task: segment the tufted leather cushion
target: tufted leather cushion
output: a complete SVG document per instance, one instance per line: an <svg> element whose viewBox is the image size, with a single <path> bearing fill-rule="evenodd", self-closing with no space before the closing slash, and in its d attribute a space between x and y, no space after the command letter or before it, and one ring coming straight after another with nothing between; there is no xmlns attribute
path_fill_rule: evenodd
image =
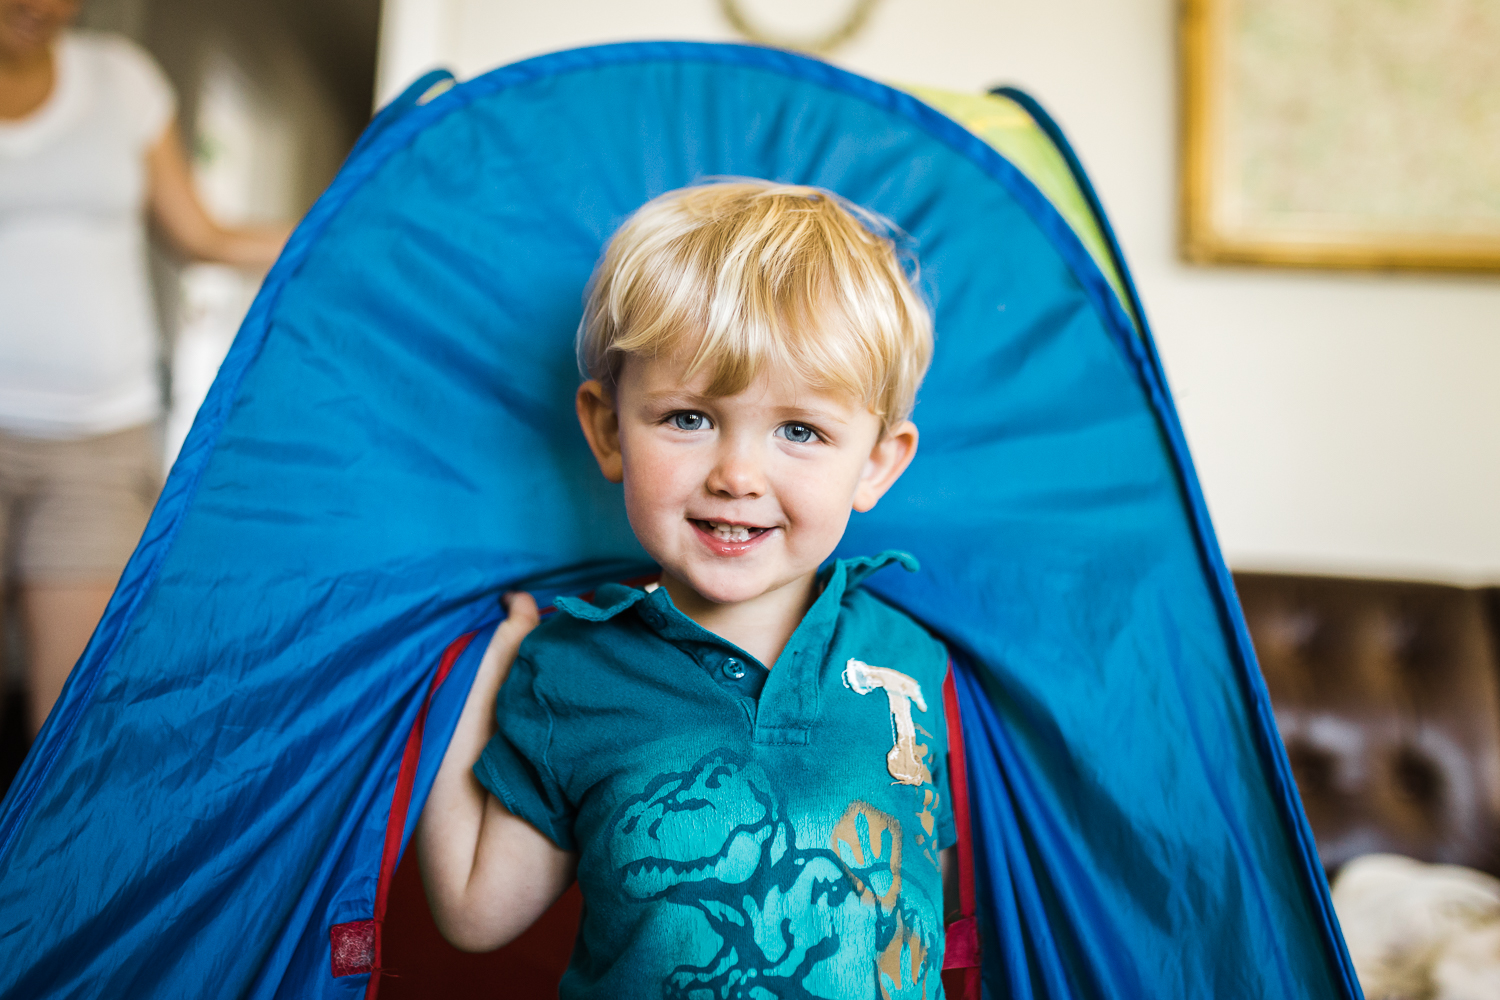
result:
<svg viewBox="0 0 1500 1000"><path fill-rule="evenodd" d="M1495 626L1496 592L1427 584L1242 573L1235 580L1296 778L1325 866L1332 871L1354 856L1376 851L1395 852L1428 861L1458 863L1500 874L1500 717Z"/></svg>

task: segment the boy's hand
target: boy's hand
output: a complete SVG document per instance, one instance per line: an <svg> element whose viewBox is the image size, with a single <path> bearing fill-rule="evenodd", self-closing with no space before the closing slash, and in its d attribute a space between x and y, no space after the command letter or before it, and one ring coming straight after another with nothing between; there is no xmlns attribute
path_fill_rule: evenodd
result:
<svg viewBox="0 0 1500 1000"><path fill-rule="evenodd" d="M486 653L486 658L497 653L505 659L505 669L507 673L523 638L539 623L539 614L535 601L528 592L508 592L500 598L508 616L499 626Z"/></svg>
<svg viewBox="0 0 1500 1000"><path fill-rule="evenodd" d="M524 638L539 621L536 604L528 593L510 593L501 598L509 614L495 632L477 672L473 686L419 822L417 844L424 884L436 924L447 939L462 950L485 951L500 947L524 931L572 883L577 857L560 849L528 823L510 814L479 783L470 770L495 729L494 701Z"/></svg>

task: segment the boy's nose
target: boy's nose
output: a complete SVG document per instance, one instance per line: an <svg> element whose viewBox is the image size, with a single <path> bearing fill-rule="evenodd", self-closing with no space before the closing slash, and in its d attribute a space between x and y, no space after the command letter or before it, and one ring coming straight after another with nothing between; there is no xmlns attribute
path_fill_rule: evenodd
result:
<svg viewBox="0 0 1500 1000"><path fill-rule="evenodd" d="M734 498L756 497L762 495L766 489L763 465L752 452L754 450L741 447L731 447L722 451L705 484L707 489L715 495Z"/></svg>

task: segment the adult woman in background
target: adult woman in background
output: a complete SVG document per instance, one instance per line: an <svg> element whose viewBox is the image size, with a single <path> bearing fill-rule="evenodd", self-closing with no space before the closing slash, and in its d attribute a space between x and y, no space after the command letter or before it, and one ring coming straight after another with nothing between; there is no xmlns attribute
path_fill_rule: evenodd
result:
<svg viewBox="0 0 1500 1000"><path fill-rule="evenodd" d="M223 228L209 218L195 195L175 116L175 98L164 76L146 52L121 37L68 32L81 0L0 0L0 555L0 586L18 599L26 653L31 731L40 727L99 618L148 517L159 483L155 425L161 410L157 335L147 276L144 223L148 213L170 246L187 259L263 268L273 263L289 230L284 226Z"/></svg>

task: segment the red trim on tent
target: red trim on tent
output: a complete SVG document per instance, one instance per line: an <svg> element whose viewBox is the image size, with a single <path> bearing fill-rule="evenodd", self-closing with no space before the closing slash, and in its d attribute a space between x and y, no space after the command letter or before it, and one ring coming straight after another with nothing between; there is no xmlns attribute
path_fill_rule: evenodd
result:
<svg viewBox="0 0 1500 1000"><path fill-rule="evenodd" d="M951 661L943 688L944 704L949 736L949 777L956 831L959 874L960 916L947 926L943 975L946 993L955 1000L981 1000L981 949L976 914L974 858L964 739Z"/></svg>
<svg viewBox="0 0 1500 1000"><path fill-rule="evenodd" d="M366 1000L377 1000L381 970L381 934L392 880L400 858L402 840L421 751L426 719L434 694L449 674L455 662L473 640L477 632L470 632L458 638L446 648L406 742L387 824L372 919L335 925L331 929L332 973L335 977L368 973L370 977L365 994Z"/></svg>

